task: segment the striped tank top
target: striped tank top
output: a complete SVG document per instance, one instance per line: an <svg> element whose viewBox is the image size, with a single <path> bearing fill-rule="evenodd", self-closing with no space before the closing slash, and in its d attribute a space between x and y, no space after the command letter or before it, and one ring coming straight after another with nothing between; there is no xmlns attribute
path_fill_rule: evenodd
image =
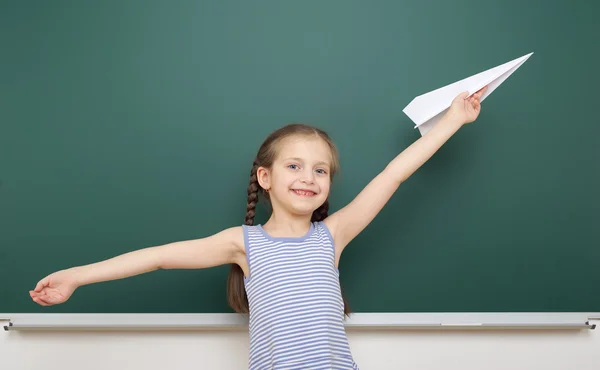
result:
<svg viewBox="0 0 600 370"><path fill-rule="evenodd" d="M249 321L250 341L249 370L286 369L345 369L358 370L357 366L352 357L344 325L344 306L339 283L339 271L335 267L335 256L333 240L324 222L315 222L310 224L310 229L303 237L273 237L266 233L261 225L251 226L244 225L244 239L250 274L244 281L249 303Z"/></svg>

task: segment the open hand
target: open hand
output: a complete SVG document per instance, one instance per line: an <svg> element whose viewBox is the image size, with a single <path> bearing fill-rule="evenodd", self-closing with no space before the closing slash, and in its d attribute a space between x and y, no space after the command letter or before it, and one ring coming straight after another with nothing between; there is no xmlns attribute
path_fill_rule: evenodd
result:
<svg viewBox="0 0 600 370"><path fill-rule="evenodd" d="M481 104L480 100L482 96L488 88L487 85L469 97L467 98L469 94L468 92L464 92L458 95L453 101L448 113L462 123L465 124L475 121L479 114L481 109Z"/></svg>
<svg viewBox="0 0 600 370"><path fill-rule="evenodd" d="M33 301L43 306L48 306L62 303L67 301L77 287L74 270L62 270L51 274L39 281L34 289L29 291L31 297Z"/></svg>

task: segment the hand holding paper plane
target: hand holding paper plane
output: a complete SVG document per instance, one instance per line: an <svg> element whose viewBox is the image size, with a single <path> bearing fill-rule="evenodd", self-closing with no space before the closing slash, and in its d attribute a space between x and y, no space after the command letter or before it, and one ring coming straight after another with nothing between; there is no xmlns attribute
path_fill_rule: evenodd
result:
<svg viewBox="0 0 600 370"><path fill-rule="evenodd" d="M460 94L453 100L449 109L449 113L452 112L453 117L457 118L462 124L470 123L476 120L480 113L481 109L481 98L483 94L485 94L489 87L487 85L473 94L466 92Z"/></svg>
<svg viewBox="0 0 600 370"><path fill-rule="evenodd" d="M451 105L453 100L462 92L468 91L469 96L480 90L487 84L488 88L479 100L481 102L488 96L528 59L533 53L524 56L490 69L419 96L413 99L402 111L417 125L415 127L419 128L421 135L425 135L441 118Z"/></svg>

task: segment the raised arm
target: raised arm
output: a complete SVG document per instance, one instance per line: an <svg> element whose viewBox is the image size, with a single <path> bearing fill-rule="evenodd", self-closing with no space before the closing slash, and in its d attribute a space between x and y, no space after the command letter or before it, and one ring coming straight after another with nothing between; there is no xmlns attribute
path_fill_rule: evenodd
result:
<svg viewBox="0 0 600 370"><path fill-rule="evenodd" d="M478 116L480 109L479 99L488 87L485 87L465 100L467 94L463 93L455 98L451 107L445 115L433 128L403 151L388 164L384 170L380 173L346 206L328 217L325 222L331 232L334 239L338 259L346 245L353 239L369 224L385 205L403 181L407 179L420 167L451 137L466 123L474 121Z"/></svg>
<svg viewBox="0 0 600 370"><path fill-rule="evenodd" d="M224 230L211 236L199 239L175 242L163 245L145 248L130 252L99 262L58 271L43 278L30 293L31 298L37 303L44 306L56 304L65 302L72 294L76 288L84 285L106 281L120 279L160 269L191 269L206 268L226 264L240 264L247 270L243 244L243 232L240 226Z"/></svg>

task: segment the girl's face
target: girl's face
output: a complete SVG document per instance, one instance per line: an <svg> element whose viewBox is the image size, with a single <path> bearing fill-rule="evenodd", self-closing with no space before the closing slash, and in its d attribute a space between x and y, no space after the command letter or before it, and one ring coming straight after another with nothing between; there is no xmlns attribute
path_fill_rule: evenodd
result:
<svg viewBox="0 0 600 370"><path fill-rule="evenodd" d="M330 169L332 160L329 145L318 137L302 137L290 137L283 140L279 143L278 154L270 171L259 169L257 175L262 187L268 189L271 202L273 207L278 206L285 208L290 214L309 216L320 206L324 203L328 196L330 188Z"/></svg>

